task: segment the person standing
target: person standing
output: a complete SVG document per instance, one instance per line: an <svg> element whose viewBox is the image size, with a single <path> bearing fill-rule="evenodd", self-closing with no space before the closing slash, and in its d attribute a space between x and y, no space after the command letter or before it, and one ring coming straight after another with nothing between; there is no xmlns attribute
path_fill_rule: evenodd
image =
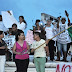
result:
<svg viewBox="0 0 72 72"><path fill-rule="evenodd" d="M15 61L17 69L17 72L27 72L27 70L29 62L29 56L27 51L29 50L29 47L27 43L24 39L24 33L21 29L21 32L20 30L16 36L16 43L14 45L13 49L13 53L16 54L15 57Z"/></svg>
<svg viewBox="0 0 72 72"><path fill-rule="evenodd" d="M69 22L69 17L68 20L68 24L64 23L66 22L66 18L62 17L61 19L61 23L60 24L60 19L57 25L58 31L60 32L64 30L65 30L64 32L59 35L58 36L57 42L58 50L58 55L60 56L58 56L56 61L60 61L60 57L62 48L63 48L64 55L63 59L64 57L63 61L67 62L66 58L67 56L67 43L70 43L71 41L70 37L69 36L68 31L65 29L67 29L70 23ZM68 17L68 16L67 15L67 17Z"/></svg>
<svg viewBox="0 0 72 72"><path fill-rule="evenodd" d="M54 25L53 27L52 22L49 18L49 20L47 20L47 23L45 28L44 28L46 32L46 40L50 39L53 37L54 37ZM50 40L48 44L49 48L50 56L50 60L53 61L54 59L54 52L55 48L54 43L55 45L56 38L53 38L54 39Z"/></svg>
<svg viewBox="0 0 72 72"><path fill-rule="evenodd" d="M39 47L41 44L45 43L45 40L42 39L40 38L40 33L39 32L36 32L34 33L34 40L37 40L32 44L31 48L32 50L31 50L31 53L34 52L34 63L35 63L36 69L37 72L45 72L45 63L46 63L46 51L48 56L48 48L46 47L46 44L42 45L39 49L36 49L37 47ZM35 49L36 49L36 50Z"/></svg>
<svg viewBox="0 0 72 72"><path fill-rule="evenodd" d="M40 21L40 20L37 19L35 23L36 26L35 27L33 31L36 32L40 32L40 35L41 39L47 40L46 39L45 33L46 35L46 33L44 29L43 30L43 25L39 25Z"/></svg>
<svg viewBox="0 0 72 72"><path fill-rule="evenodd" d="M0 30L0 72L5 72L5 64L6 58L5 53L7 45L6 44L4 40L1 39L4 37L3 31Z"/></svg>

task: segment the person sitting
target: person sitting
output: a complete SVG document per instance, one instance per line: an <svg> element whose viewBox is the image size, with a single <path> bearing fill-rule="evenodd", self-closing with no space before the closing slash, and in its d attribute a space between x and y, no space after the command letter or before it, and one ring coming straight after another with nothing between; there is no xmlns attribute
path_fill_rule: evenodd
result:
<svg viewBox="0 0 72 72"><path fill-rule="evenodd" d="M18 29L19 29L23 31L26 29L27 25L26 21L25 21L23 16L19 16L19 20Z"/></svg>

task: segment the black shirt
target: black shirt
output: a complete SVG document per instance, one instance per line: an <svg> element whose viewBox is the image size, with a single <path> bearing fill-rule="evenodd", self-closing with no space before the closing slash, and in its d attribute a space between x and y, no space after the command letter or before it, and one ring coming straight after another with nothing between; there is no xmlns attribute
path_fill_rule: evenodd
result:
<svg viewBox="0 0 72 72"><path fill-rule="evenodd" d="M6 47L7 46L4 40L2 40L2 44L0 41L0 47L5 46ZM0 55L5 55L5 49L0 49Z"/></svg>
<svg viewBox="0 0 72 72"><path fill-rule="evenodd" d="M14 35L15 35L21 30L17 29L17 31L12 31L11 34Z"/></svg>

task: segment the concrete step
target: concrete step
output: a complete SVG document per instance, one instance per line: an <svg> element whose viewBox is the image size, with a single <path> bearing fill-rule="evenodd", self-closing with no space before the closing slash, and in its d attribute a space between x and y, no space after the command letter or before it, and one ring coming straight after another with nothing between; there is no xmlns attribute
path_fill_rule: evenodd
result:
<svg viewBox="0 0 72 72"><path fill-rule="evenodd" d="M16 67L6 67L5 70L5 72L15 72L16 71ZM45 72L56 72L56 69L54 68L45 68ZM36 68L28 68L28 71L26 72L36 72Z"/></svg>
<svg viewBox="0 0 72 72"><path fill-rule="evenodd" d="M64 62L56 61L58 62L54 61L52 62L46 62L45 65L46 68L56 68L56 65L60 63L62 63ZM5 67L16 67L15 62L6 62ZM29 62L29 68L35 68L35 66L33 62ZM69 63L72 64L72 62L66 62L64 63Z"/></svg>
<svg viewBox="0 0 72 72"><path fill-rule="evenodd" d="M55 68L57 63L59 62L47 62L45 65L46 68ZM15 67L15 65L16 67L15 62L6 62L5 67ZM29 62L29 68L35 68L35 66L33 62Z"/></svg>
<svg viewBox="0 0 72 72"><path fill-rule="evenodd" d="M47 62L45 65L45 72L56 72L56 65L60 63L64 63L62 62L58 62L52 61L54 62ZM6 62L5 68L5 72L15 72L16 71L16 67L15 62ZM26 72L36 72L36 70L35 66L33 62L29 62L29 64L28 71ZM72 64L72 62L64 62L67 63Z"/></svg>

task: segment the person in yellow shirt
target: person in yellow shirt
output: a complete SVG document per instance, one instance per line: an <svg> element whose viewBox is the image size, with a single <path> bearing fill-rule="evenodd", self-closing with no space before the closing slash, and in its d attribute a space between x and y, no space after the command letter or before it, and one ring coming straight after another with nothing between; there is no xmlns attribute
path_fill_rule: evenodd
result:
<svg viewBox="0 0 72 72"><path fill-rule="evenodd" d="M31 50L31 52L34 52L34 63L35 63L36 69L37 72L45 72L45 62L46 62L46 51L48 55L49 52L48 52L48 46L46 46L46 44L42 45L40 48L37 49L36 48L39 47L41 44L45 43L45 40L42 39L40 38L40 33L39 32L36 32L34 33L34 39L35 41L33 43L31 47L32 50ZM35 50L36 49L36 50Z"/></svg>

